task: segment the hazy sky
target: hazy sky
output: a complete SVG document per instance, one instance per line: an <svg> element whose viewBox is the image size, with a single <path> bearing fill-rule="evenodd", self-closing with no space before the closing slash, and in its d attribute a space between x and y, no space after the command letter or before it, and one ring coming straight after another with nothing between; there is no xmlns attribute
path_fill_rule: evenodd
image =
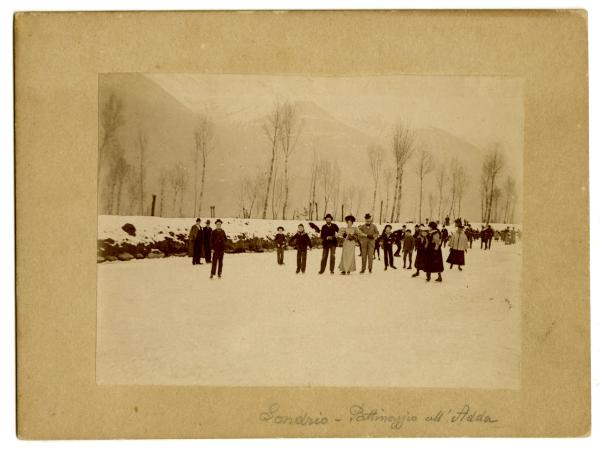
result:
<svg viewBox="0 0 600 449"><path fill-rule="evenodd" d="M492 142L502 142L509 153L522 154L523 136L523 83L521 79L504 77L436 76L305 77L287 76L162 74L147 75L193 111L209 110L215 119L247 120L251 117L261 117L271 109L274 98L314 102L342 121L375 136L388 132L390 126L401 119L416 127L440 127L478 146L484 147Z"/></svg>

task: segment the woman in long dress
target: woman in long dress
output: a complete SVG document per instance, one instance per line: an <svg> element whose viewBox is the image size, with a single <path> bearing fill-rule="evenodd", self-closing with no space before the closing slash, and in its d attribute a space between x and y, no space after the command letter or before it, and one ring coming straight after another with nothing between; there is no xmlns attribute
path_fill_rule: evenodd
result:
<svg viewBox="0 0 600 449"><path fill-rule="evenodd" d="M345 216L346 227L342 229L340 233L343 238L342 255L339 266L342 275L349 274L353 271L356 271L355 251L358 241L358 236L362 234L358 229L354 227L355 217L351 215Z"/></svg>

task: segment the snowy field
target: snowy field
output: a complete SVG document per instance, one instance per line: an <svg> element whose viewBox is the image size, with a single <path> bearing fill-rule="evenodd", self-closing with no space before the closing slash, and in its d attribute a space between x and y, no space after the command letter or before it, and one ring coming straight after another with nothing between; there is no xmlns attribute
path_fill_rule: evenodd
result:
<svg viewBox="0 0 600 449"><path fill-rule="evenodd" d="M295 250L285 251L286 265L277 266L275 253L225 254L223 279L209 280L209 265L192 266L190 258L180 257L99 264L98 269L97 379L100 384L271 386L309 386L420 387L516 389L520 382L520 300L521 244L506 246L494 240L491 251L481 251L477 241L468 253L464 271L445 269L443 283L426 283L424 277L411 278L409 270L383 271L383 259L375 262L373 274L317 275L321 253L319 249L309 252L306 274L295 275ZM402 267L401 258L396 258L396 265Z"/></svg>

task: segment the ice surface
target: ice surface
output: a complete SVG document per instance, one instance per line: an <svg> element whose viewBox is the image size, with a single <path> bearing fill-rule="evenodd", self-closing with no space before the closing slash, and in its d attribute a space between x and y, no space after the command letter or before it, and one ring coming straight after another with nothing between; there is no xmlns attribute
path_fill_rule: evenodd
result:
<svg viewBox="0 0 600 449"><path fill-rule="evenodd" d="M295 250L285 251L285 266L277 266L275 253L225 254L223 279L209 280L209 265L193 266L187 257L98 264L97 381L102 384L312 386L519 388L520 370L520 296L521 244L506 246L494 240L491 251L480 251L477 241L466 256L466 266L463 272L446 267L443 283L425 282L424 276L412 279L408 270L383 271L383 261L375 261L373 274L317 275L321 250L309 251L307 274L295 275ZM134 225L151 227L154 219L141 217ZM224 228L233 234L234 224L225 222ZM183 228L190 219L172 221ZM129 221L119 216L118 223Z"/></svg>

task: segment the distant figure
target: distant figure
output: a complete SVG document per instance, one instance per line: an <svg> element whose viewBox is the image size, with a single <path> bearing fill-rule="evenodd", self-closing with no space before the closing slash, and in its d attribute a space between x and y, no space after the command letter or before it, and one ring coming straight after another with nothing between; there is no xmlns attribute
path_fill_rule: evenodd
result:
<svg viewBox="0 0 600 449"><path fill-rule="evenodd" d="M388 224L384 227L384 232L380 237L383 248L384 258L384 270L387 270L389 265L392 269L397 269L394 265L393 245L395 240L395 238L392 232L392 226Z"/></svg>
<svg viewBox="0 0 600 449"><path fill-rule="evenodd" d="M360 231L354 226L355 221L355 217L351 215L345 216L346 227L341 230L341 234L343 238L342 255L339 266L342 275L349 275L351 272L356 271L355 250L358 240L358 235Z"/></svg>
<svg viewBox="0 0 600 449"><path fill-rule="evenodd" d="M276 246L277 258L277 262L280 266L284 264L284 252L286 244L286 238L283 233L284 229L281 225L277 229L277 233L274 239Z"/></svg>
<svg viewBox="0 0 600 449"><path fill-rule="evenodd" d="M441 274L444 270L443 260L441 247L442 243L441 238L441 234L437 227L437 223L432 221L429 224L430 231L428 235L426 271L427 275L426 281L430 281L431 277L431 273L437 273L438 275L435 282L442 282L442 278Z"/></svg>
<svg viewBox="0 0 600 449"><path fill-rule="evenodd" d="M290 240L290 244L294 243L296 247L297 253L297 265L296 274L301 272L305 274L307 257L307 252L308 248L312 248L312 244L310 238L307 233L305 233L303 224L298 224L298 231Z"/></svg>
<svg viewBox="0 0 600 449"><path fill-rule="evenodd" d="M368 212L365 216L365 223L357 228L360 230L359 239L361 250L362 263L361 274L365 272L368 263L369 274L371 273L373 264L375 240L378 236L379 232L375 224L373 224L371 215Z"/></svg>
<svg viewBox="0 0 600 449"><path fill-rule="evenodd" d="M457 232L451 236L449 243L450 252L446 262L450 264L450 269L452 269L453 265L457 265L459 270L462 271L462 266L465 265L465 253L467 252L468 244L468 240L463 230L462 224L457 227Z"/></svg>
<svg viewBox="0 0 600 449"><path fill-rule="evenodd" d="M410 229L407 229L405 233L403 244L403 269L412 269L412 255L415 245L415 240L412 234ZM407 259L408 257L409 263L408 268L406 265Z"/></svg>
<svg viewBox="0 0 600 449"><path fill-rule="evenodd" d="M419 235L415 239L416 256L414 265L417 271L411 277L416 277L420 275L420 271L425 271L427 268L427 249L428 241L427 237L428 231L425 227L419 227Z"/></svg>
<svg viewBox="0 0 600 449"><path fill-rule="evenodd" d="M191 228L189 234L188 249L188 253L192 258L192 265L199 265L203 264L200 262L202 253L203 241L201 219L197 218L195 224Z"/></svg>
<svg viewBox="0 0 600 449"><path fill-rule="evenodd" d="M203 247L205 259L206 263L211 263L211 243L210 245L211 239L212 229L210 225L211 224L210 220L206 220L206 224L203 230L203 241L204 247Z"/></svg>
<svg viewBox="0 0 600 449"><path fill-rule="evenodd" d="M467 224L466 226L465 233L467 237L469 244L469 248L472 248L473 236L473 231L470 224ZM481 238L483 238L483 235L481 235Z"/></svg>
<svg viewBox="0 0 600 449"><path fill-rule="evenodd" d="M212 256L211 279L215 276L215 271L220 279L222 274L224 251L227 238L225 233L223 229L221 229L222 221L218 218L215 223L216 227L217 228L212 231L211 236L210 246L213 252Z"/></svg>
<svg viewBox="0 0 600 449"><path fill-rule="evenodd" d="M321 264L319 274L323 274L326 270L328 256L329 258L329 263L330 273L334 275L335 265L335 254L337 246L337 235L339 231L339 227L334 223L332 223L333 218L331 214L327 213L324 218L326 222L320 230L320 235L322 242L322 253Z"/></svg>
<svg viewBox="0 0 600 449"><path fill-rule="evenodd" d="M441 237L444 248L445 247L449 237L448 229L447 231L446 225L443 225L441 232Z"/></svg>

